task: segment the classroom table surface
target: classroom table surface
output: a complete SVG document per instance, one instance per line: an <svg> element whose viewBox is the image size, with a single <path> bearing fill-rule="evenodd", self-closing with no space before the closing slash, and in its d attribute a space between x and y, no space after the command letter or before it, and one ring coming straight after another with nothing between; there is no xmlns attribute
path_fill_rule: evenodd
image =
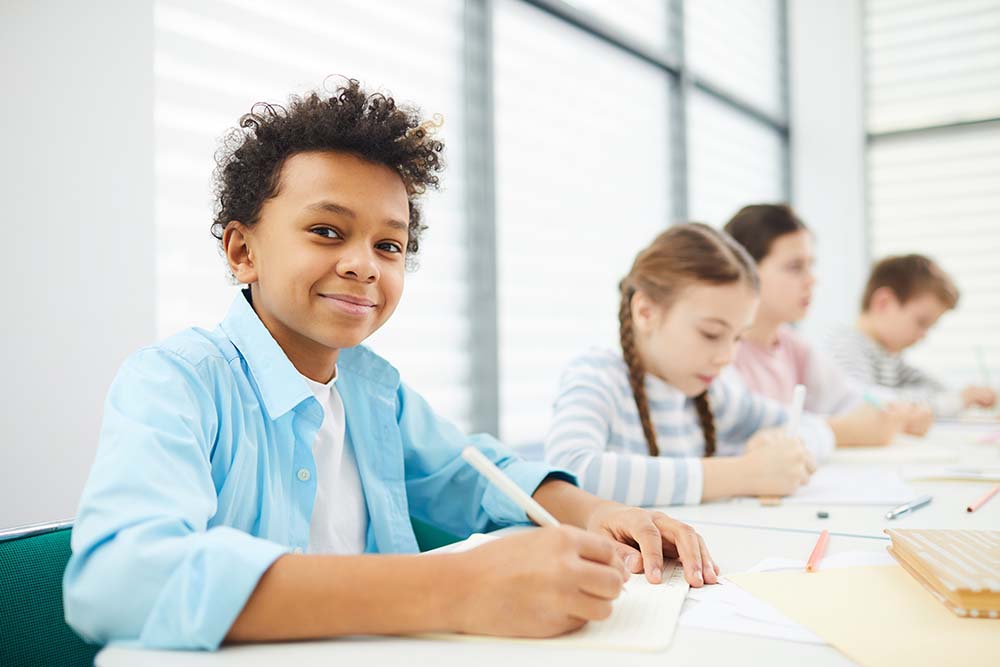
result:
<svg viewBox="0 0 1000 667"><path fill-rule="evenodd" d="M776 667L808 664L813 667L854 664L833 647L711 631L678 626L669 650L659 653L620 653L503 642L459 643L438 640L396 637L360 637L313 641L226 646L216 652L154 651L111 646L98 653L97 667L198 667L202 666L294 664L298 667L338 665L370 665L400 663L489 667L493 665L540 664L555 660L578 667L609 665L609 661L626 660L629 665L708 665L763 664ZM977 482L914 482L915 489L932 494L935 500L928 506L890 522L884 518L886 507L866 506L838 506L824 507L784 504L775 507L763 506L756 500L739 499L688 507L663 508L670 514L692 524L701 533L723 573L744 571L767 557L807 559L821 529L832 531L826 554L831 555L851 551L884 551L890 542L883 532L886 527L913 528L963 528L996 529L1000 526L1000 501L992 501L973 514L964 509L990 486ZM935 428L928 441L954 448L964 466L1000 466L1000 444L978 444L972 436L974 429L952 425ZM819 509L829 512L828 519L816 518Z"/></svg>

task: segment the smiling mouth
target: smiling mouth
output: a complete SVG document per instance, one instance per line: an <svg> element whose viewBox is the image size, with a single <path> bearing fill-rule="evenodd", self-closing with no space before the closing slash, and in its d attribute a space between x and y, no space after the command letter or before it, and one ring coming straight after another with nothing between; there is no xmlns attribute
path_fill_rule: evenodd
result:
<svg viewBox="0 0 1000 667"><path fill-rule="evenodd" d="M703 383L707 385L711 383L715 378L717 376L711 375L712 376L699 374L695 376Z"/></svg>
<svg viewBox="0 0 1000 667"><path fill-rule="evenodd" d="M345 314L356 316L364 316L374 311L375 305L371 300L361 297L356 297L351 295L333 294L320 294L321 297L335 309Z"/></svg>

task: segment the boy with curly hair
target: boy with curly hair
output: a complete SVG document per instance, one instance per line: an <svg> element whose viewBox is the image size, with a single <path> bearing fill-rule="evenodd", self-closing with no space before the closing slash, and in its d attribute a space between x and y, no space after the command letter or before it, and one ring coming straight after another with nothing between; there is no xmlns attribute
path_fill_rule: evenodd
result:
<svg viewBox="0 0 1000 667"><path fill-rule="evenodd" d="M360 344L387 321L400 301L406 264L420 248L420 194L437 185L444 146L418 112L349 80L328 97L313 93L283 108L263 104L244 117L221 156L217 177L218 208L212 228L235 279L245 286L216 330L190 329L136 353L124 363L108 393L97 456L81 501L63 588L67 621L94 642L127 641L148 647L214 649L224 642L443 631L516 636L553 636L607 616L629 572L644 572L651 583L661 581L664 557L680 556L690 584L714 583L718 572L697 532L665 515L598 499L578 489L572 475L538 462L526 462L488 435L465 436L434 412L389 363ZM463 462L459 452L472 443L564 525L520 533L462 553L411 555L417 551L411 515L458 536L529 521L524 512Z"/></svg>

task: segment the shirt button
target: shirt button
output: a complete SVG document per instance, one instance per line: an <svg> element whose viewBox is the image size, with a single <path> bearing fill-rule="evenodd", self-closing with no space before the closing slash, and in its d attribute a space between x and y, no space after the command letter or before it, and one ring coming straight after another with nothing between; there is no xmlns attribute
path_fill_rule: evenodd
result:
<svg viewBox="0 0 1000 667"><path fill-rule="evenodd" d="M305 468L300 468L297 473L298 480L305 482L309 480L311 476L311 474L309 470Z"/></svg>
<svg viewBox="0 0 1000 667"><path fill-rule="evenodd" d="M303 552L303 548L299 546L297 546L292 549L293 554L302 554Z"/></svg>

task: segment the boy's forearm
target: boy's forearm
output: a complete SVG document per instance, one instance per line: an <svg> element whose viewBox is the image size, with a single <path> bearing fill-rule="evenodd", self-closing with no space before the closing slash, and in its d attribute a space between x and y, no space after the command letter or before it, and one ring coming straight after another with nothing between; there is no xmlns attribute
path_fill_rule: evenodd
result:
<svg viewBox="0 0 1000 667"><path fill-rule="evenodd" d="M614 502L599 498L563 480L549 480L543 482L533 494L533 498L562 523L579 527L586 528L589 519L600 506Z"/></svg>
<svg viewBox="0 0 1000 667"><path fill-rule="evenodd" d="M276 560L260 579L253 593L227 634L226 641L268 641L319 638L360 634L398 634L454 630L452 618L455 597L461 595L460 554L434 554L421 556L405 555L327 556L309 555L286 555Z"/></svg>

